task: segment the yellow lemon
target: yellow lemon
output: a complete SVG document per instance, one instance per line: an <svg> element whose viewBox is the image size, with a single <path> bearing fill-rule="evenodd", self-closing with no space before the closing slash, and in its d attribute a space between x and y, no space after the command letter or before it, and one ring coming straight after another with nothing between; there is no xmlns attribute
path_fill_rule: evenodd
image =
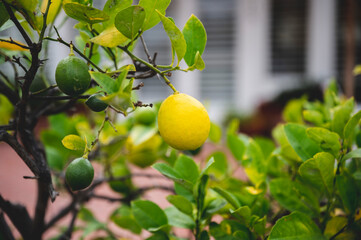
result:
<svg viewBox="0 0 361 240"><path fill-rule="evenodd" d="M164 141L174 148L181 150L193 150L198 148L205 142L208 137L210 129L210 120L207 112L205 108L197 99L185 94L176 92L163 101L160 107L158 115L158 126L160 134L163 137Z"/></svg>

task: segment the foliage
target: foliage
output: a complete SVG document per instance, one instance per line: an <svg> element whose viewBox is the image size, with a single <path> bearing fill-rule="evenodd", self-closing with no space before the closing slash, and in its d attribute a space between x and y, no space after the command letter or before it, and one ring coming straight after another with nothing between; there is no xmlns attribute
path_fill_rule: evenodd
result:
<svg viewBox="0 0 361 240"><path fill-rule="evenodd" d="M273 138L251 137L237 132L239 121L231 121L226 131L213 122L208 141L224 146L225 152L219 150L212 152L200 164L193 156L202 149L180 152L167 145L159 135L155 116L160 104L145 104L136 100L136 91L145 84L134 85L136 80L158 75L176 92L169 78L168 72L202 70L205 66L201 56L205 49L207 37L201 21L193 14L181 31L166 13L170 0L140 0L138 6L127 0L107 0L102 10L94 8L91 0L45 0L5 0L0 3L0 28L17 28L25 43L8 37L1 39L1 65L11 64L15 69L13 78L8 72L0 72L0 110L1 114L0 139L10 145L30 168L38 182L38 203L33 220L25 208L7 201L0 194L0 207L9 217L24 239L39 239L63 217L69 214L73 216L69 225L59 230L60 238L70 238L73 231L82 231L81 239L96 231L103 231L109 240L118 238L108 224L110 222L137 235L148 231L149 239L178 239L174 228L184 228L193 234L195 239L305 239L356 239L361 232L360 219L361 193L361 131L360 127L361 111L354 113L355 100L340 97L334 83L327 88L322 102L310 102L305 98L291 100L283 112L285 122L273 129ZM48 41L66 46L87 63L92 81L84 95L68 96L62 93L45 71ZM73 159L82 157L102 166L102 174L85 190L72 192L65 181L65 169ZM172 62L167 66L158 65L150 55L141 34L161 23L172 45ZM132 181L137 177L131 170L137 167L151 167L174 182L173 188L162 186L139 188ZM100 222L85 205L93 197L119 203L106 223ZM61 25L54 22L61 11L78 21L75 26L79 33L75 41L67 42L61 38ZM70 196L72 202L46 223L44 215L49 198L54 201L57 194L54 189ZM154 188L172 192L167 199L171 206L164 209L153 202L142 198L143 193ZM120 197L97 196L94 191L100 184L108 184ZM42 116L48 116L49 127L40 133L41 144L36 140L34 128ZM139 41L148 57L147 61L140 58L132 51ZM243 168L248 180L240 180L235 173L238 168ZM136 113L150 106L154 111L148 116ZM102 104L99 108L87 108L84 99L95 97L86 104ZM134 64L126 64L120 59L127 55ZM180 68L182 59L188 65L186 69ZM8 229L3 220L0 229ZM6 236L10 232L2 231L0 237ZM119 114L125 118L121 121L116 121ZM73 107L77 114L70 114ZM138 176L149 176L140 172Z"/></svg>

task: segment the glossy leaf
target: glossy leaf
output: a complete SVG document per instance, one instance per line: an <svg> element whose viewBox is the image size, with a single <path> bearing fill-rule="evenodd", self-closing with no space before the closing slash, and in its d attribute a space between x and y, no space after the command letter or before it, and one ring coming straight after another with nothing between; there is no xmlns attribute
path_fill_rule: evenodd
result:
<svg viewBox="0 0 361 240"><path fill-rule="evenodd" d="M121 228L130 230L132 232L136 234L140 234L142 229L141 228L136 221L133 215L131 209L127 206L123 205L115 211L110 218L115 224Z"/></svg>
<svg viewBox="0 0 361 240"><path fill-rule="evenodd" d="M66 14L70 17L79 21L85 22L91 24L93 24L106 21L109 19L109 16L104 12L98 9L88 6L87 6L74 2L70 3L66 3L63 7Z"/></svg>
<svg viewBox="0 0 361 240"><path fill-rule="evenodd" d="M359 149L356 149L352 151L347 153L342 159L342 161L353 158L361 158L361 148L357 148Z"/></svg>
<svg viewBox="0 0 361 240"><path fill-rule="evenodd" d="M347 223L347 218L342 216L337 216L332 218L327 222L327 224L324 233L325 236L329 238L329 239L344 227ZM346 237L345 239L347 239Z"/></svg>
<svg viewBox="0 0 361 240"><path fill-rule="evenodd" d="M245 152L246 149L244 144L236 135L232 134L228 134L227 137L227 145L228 147L231 151L236 160L241 161Z"/></svg>
<svg viewBox="0 0 361 240"><path fill-rule="evenodd" d="M335 157L327 152L322 152L317 154L312 158L304 162L299 168L299 172L303 179L307 181L312 185L320 189L326 189L327 196L331 196L333 191L334 171Z"/></svg>
<svg viewBox="0 0 361 240"><path fill-rule="evenodd" d="M305 161L311 158L317 153L322 151L321 149L316 142L312 140L307 136L306 131L306 127L302 125L291 123L284 125L284 130L288 140L290 144L295 151L302 160Z"/></svg>
<svg viewBox="0 0 361 240"><path fill-rule="evenodd" d="M199 57L200 57L205 49L207 38L206 32L203 25L199 19L194 15L192 14L191 16L186 23L182 31L183 34L187 45L187 49L184 58L185 61L189 67L196 63L196 55L198 51Z"/></svg>
<svg viewBox="0 0 361 240"><path fill-rule="evenodd" d="M156 11L157 9L161 14L165 15L166 10L169 5L171 1L172 0L140 0L139 2L139 6L143 7L146 11L146 15L143 27L143 31L145 31L153 27L159 23L161 21Z"/></svg>
<svg viewBox="0 0 361 240"><path fill-rule="evenodd" d="M233 211L234 210L231 210L231 214L237 218L240 222L244 224L249 225L249 224L251 220L251 209L247 206L243 206L239 208Z"/></svg>
<svg viewBox="0 0 361 240"><path fill-rule="evenodd" d="M76 135L67 135L67 136L63 138L62 143L64 146L65 147L71 150L84 150L86 146L86 144L84 140L78 136Z"/></svg>
<svg viewBox="0 0 361 240"><path fill-rule="evenodd" d="M168 224L168 220L166 215L162 209L159 206L152 202L147 200L135 200L137 201L132 201L131 204L132 212L136 220L141 227L149 231L155 231L159 229Z"/></svg>
<svg viewBox="0 0 361 240"><path fill-rule="evenodd" d="M332 154L336 157L339 155L339 152L341 148L340 139L339 135L336 133L332 132L327 129L318 127L311 127L313 128L308 128L306 131L308 137L318 143L321 149Z"/></svg>
<svg viewBox="0 0 361 240"><path fill-rule="evenodd" d="M219 194L221 196L236 209L240 208L241 206L239 202L235 196L231 193L219 187L216 187L212 189Z"/></svg>
<svg viewBox="0 0 361 240"><path fill-rule="evenodd" d="M104 73L96 72L91 71L90 73L92 78L95 80L102 89L109 94L111 94L117 92L118 90L117 82L113 79Z"/></svg>
<svg viewBox="0 0 361 240"><path fill-rule="evenodd" d="M103 22L104 27L107 28L111 26L114 26L114 20L117 13L126 8L131 6L133 1L131 0L108 0L105 4L103 10L109 17L109 20L105 22Z"/></svg>
<svg viewBox="0 0 361 240"><path fill-rule="evenodd" d="M193 192L193 184L189 181L181 178L180 174L168 165L164 163L157 163L152 166L152 167L161 173L165 176L171 179L175 182L179 184L186 189L191 192Z"/></svg>
<svg viewBox="0 0 361 240"><path fill-rule="evenodd" d="M101 46L113 48L111 47L115 47L119 45L121 46L125 46L130 40L122 34L116 29L114 25L109 27L103 31L97 36L95 37L90 39L90 41Z"/></svg>
<svg viewBox="0 0 361 240"><path fill-rule="evenodd" d="M307 214L311 216L315 216L315 212L310 209L310 204L306 201L305 196L300 193L298 188L293 182L286 178L280 178L274 179L270 182L270 191L273 197L285 208L290 211L299 211Z"/></svg>
<svg viewBox="0 0 361 240"><path fill-rule="evenodd" d="M320 230L314 222L306 215L302 213L298 212L294 212L289 215L283 217L276 222L271 231L268 240L302 240L306 239L311 240L324 240L326 239L322 234Z"/></svg>
<svg viewBox="0 0 361 240"><path fill-rule="evenodd" d="M352 144L352 139L354 135L356 126L358 125L361 119L361 111L359 111L349 119L349 120L345 126L343 134L344 134L344 138L350 146L351 142Z"/></svg>
<svg viewBox="0 0 361 240"><path fill-rule="evenodd" d="M349 214L353 214L355 211L357 207L358 201L358 192L357 194L358 188L354 180L351 176L345 175L339 175L337 176L336 177L336 184L339 191L340 196L342 200L342 202L346 210Z"/></svg>
<svg viewBox="0 0 361 240"><path fill-rule="evenodd" d="M134 38L143 25L145 17L145 11L142 7L138 6L131 6L129 7L124 9L119 12L116 16L114 22L115 27L125 36L130 39L134 39Z"/></svg>
<svg viewBox="0 0 361 240"><path fill-rule="evenodd" d="M176 207L172 206L167 208L164 211L167 216L169 223L169 225L182 228L188 229L192 229L195 227L195 223L193 219L188 215L185 214L177 209Z"/></svg>
<svg viewBox="0 0 361 240"><path fill-rule="evenodd" d="M192 217L193 213L193 208L192 204L189 200L182 196L178 195L169 195L167 198L168 202L169 202L173 205L180 211L187 215Z"/></svg>
<svg viewBox="0 0 361 240"><path fill-rule="evenodd" d="M186 42L182 33L172 21L163 15L163 14L156 10L163 24L163 26L171 42L173 48L174 48L177 55L178 63L182 60L186 52L186 48L187 48Z"/></svg>
<svg viewBox="0 0 361 240"><path fill-rule="evenodd" d="M190 71L192 71L196 69L201 71L205 68L205 64L199 52L197 52L195 56L193 65L192 65L187 69Z"/></svg>
<svg viewBox="0 0 361 240"><path fill-rule="evenodd" d="M213 157L215 161L213 165L209 168L208 173L209 175L213 175L217 178L220 179L226 177L228 173L228 163L226 155L222 152L220 151L212 154L210 157Z"/></svg>
<svg viewBox="0 0 361 240"><path fill-rule="evenodd" d="M316 125L317 126L319 126L323 124L324 122L324 117L319 111L313 110L304 110L303 113L303 118L307 121Z"/></svg>
<svg viewBox="0 0 361 240"><path fill-rule="evenodd" d="M199 169L197 165L192 158L185 155L181 154L177 159L174 165L174 169L179 173L181 178L185 179L195 184L198 178L199 174Z"/></svg>

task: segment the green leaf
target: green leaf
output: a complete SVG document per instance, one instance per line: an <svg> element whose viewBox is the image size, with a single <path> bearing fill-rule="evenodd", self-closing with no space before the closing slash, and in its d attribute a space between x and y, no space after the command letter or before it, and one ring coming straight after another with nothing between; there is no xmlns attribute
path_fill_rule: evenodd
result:
<svg viewBox="0 0 361 240"><path fill-rule="evenodd" d="M173 48L174 48L177 55L178 61L178 62L177 66L179 63L185 55L187 46L186 42L182 33L172 21L166 17L160 12L156 10L163 24L163 26L171 42Z"/></svg>
<svg viewBox="0 0 361 240"><path fill-rule="evenodd" d="M227 145L228 147L231 151L236 160L241 161L245 152L246 148L245 145L236 135L232 134L228 134L227 137Z"/></svg>
<svg viewBox="0 0 361 240"><path fill-rule="evenodd" d="M355 211L357 207L358 201L358 188L355 181L351 176L347 175L339 175L337 176L336 177L336 184L344 206L347 212L352 215Z"/></svg>
<svg viewBox="0 0 361 240"><path fill-rule="evenodd" d="M171 1L172 0L140 0L139 2L139 6L143 7L146 11L146 15L143 27L143 31L145 31L153 27L159 23L161 21L156 11L157 10L164 15L165 15L166 10L169 5Z"/></svg>
<svg viewBox="0 0 361 240"><path fill-rule="evenodd" d="M98 9L88 6L74 2L70 2L72 3L65 3L63 7L66 14L70 17L79 21L85 22L91 24L93 24L106 21L109 19L109 16L104 12Z"/></svg>
<svg viewBox="0 0 361 240"><path fill-rule="evenodd" d="M283 118L286 122L299 123L301 123L302 125L303 121L302 114L303 106L306 100L305 98L300 98L302 99L298 99L290 100L285 107L282 114Z"/></svg>
<svg viewBox="0 0 361 240"><path fill-rule="evenodd" d="M311 216L315 216L315 211L311 210L309 202L305 197L307 197L298 190L300 190L295 183L286 178L279 178L271 180L270 185L270 191L273 197L285 208L290 211L296 211L294 210L300 211L307 214Z"/></svg>
<svg viewBox="0 0 361 240"><path fill-rule="evenodd" d="M193 184L189 181L181 178L180 174L168 165L164 163L155 163L152 167L158 171L165 176L169 178L175 182L179 184L186 189L191 192L193 192Z"/></svg>
<svg viewBox="0 0 361 240"><path fill-rule="evenodd" d="M184 57L185 62L186 62L189 67L193 66L196 62L196 56L197 52L198 52L200 56L201 56L205 48L207 40L207 37L206 32L203 25L199 19L194 15L192 14L191 16L186 23L182 31L183 34L187 45L186 53Z"/></svg>
<svg viewBox="0 0 361 240"><path fill-rule="evenodd" d="M323 124L324 122L324 117L319 111L313 110L304 110L303 113L303 117L305 120L306 121L315 124L317 126L319 126Z"/></svg>
<svg viewBox="0 0 361 240"><path fill-rule="evenodd" d="M109 20L105 22L103 22L104 27L107 28L111 26L114 26L114 20L117 13L126 8L131 6L133 1L131 0L108 0L105 4L103 10L109 17Z"/></svg>
<svg viewBox="0 0 361 240"><path fill-rule="evenodd" d="M10 17L7 12L5 7L3 3L1 1L0 6L0 28L6 21L7 23L7 21Z"/></svg>
<svg viewBox="0 0 361 240"><path fill-rule="evenodd" d="M202 170L199 176L200 178L207 173L209 168L213 165L215 161L213 157L211 157L208 161L206 165Z"/></svg>
<svg viewBox="0 0 361 240"><path fill-rule="evenodd" d="M198 183L197 190L195 198L196 198L196 202L197 212L202 214L203 213L205 198L207 190L207 185L209 177L208 175L202 175L202 176L197 183Z"/></svg>
<svg viewBox="0 0 361 240"><path fill-rule="evenodd" d="M344 133L344 128L347 123L349 120L354 107L354 100L355 99L351 98L341 105L334 108L333 111L333 117L331 125L332 125L332 130L337 133L338 133L341 138L344 138L343 131Z"/></svg>
<svg viewBox="0 0 361 240"><path fill-rule="evenodd" d="M352 151L347 153L342 159L342 161L353 158L361 158L361 148L357 148L359 149L356 149Z"/></svg>
<svg viewBox="0 0 361 240"><path fill-rule="evenodd" d="M167 196L168 203L169 202L173 205L180 211L192 217L193 215L193 208L192 204L189 200L182 196L178 195L171 195Z"/></svg>
<svg viewBox="0 0 361 240"><path fill-rule="evenodd" d="M147 141L151 138L157 133L157 129L152 127L141 125L137 125L132 128L129 134L129 137L131 141L133 146L138 146Z"/></svg>
<svg viewBox="0 0 361 240"><path fill-rule="evenodd" d="M120 112L121 112L126 116L128 115L127 111L130 107L133 111L135 109L134 105L132 101L131 94L120 91L119 90L118 92L105 96L100 99L101 100L105 102L109 105L110 105L115 109Z"/></svg>
<svg viewBox="0 0 361 240"><path fill-rule="evenodd" d="M185 214L177 209L176 207L172 206L167 208L164 211L167 216L169 223L169 225L176 227L184 228L187 229L191 229L195 228L195 223L191 216Z"/></svg>
<svg viewBox="0 0 361 240"><path fill-rule="evenodd" d="M361 111L359 111L349 119L349 120L345 126L343 134L344 134L344 138L348 145L351 145L353 140L354 135L356 126L358 125L361 119Z"/></svg>
<svg viewBox="0 0 361 240"><path fill-rule="evenodd" d="M63 138L62 143L67 149L74 150L84 150L86 146L86 144L84 140L80 137L76 135L68 135Z"/></svg>
<svg viewBox="0 0 361 240"><path fill-rule="evenodd" d="M141 228L136 221L133 215L131 210L128 206L124 205L123 205L115 211L113 213L111 217L110 218L115 224L121 228L130 230L132 232L136 234L140 234L142 229Z"/></svg>
<svg viewBox="0 0 361 240"><path fill-rule="evenodd" d="M194 64L187 69L190 71L192 71L196 69L201 71L205 68L205 64L199 52L198 51L195 55L194 62Z"/></svg>
<svg viewBox="0 0 361 240"><path fill-rule="evenodd" d="M320 230L314 222L306 215L302 213L298 212L294 212L289 215L283 217L276 222L271 231L268 240L303 240L305 239L310 240L322 240L326 239L322 234Z"/></svg>
<svg viewBox="0 0 361 240"><path fill-rule="evenodd" d="M313 128L308 128L306 131L308 137L318 143L321 149L332 154L336 157L339 155L339 152L341 148L340 139L339 135L336 133L332 132L327 129L319 127L311 127Z"/></svg>
<svg viewBox="0 0 361 240"><path fill-rule="evenodd" d="M199 169L197 165L192 158L187 156L183 154L181 154L177 159L174 165L174 170L176 170L178 174L179 173L181 178L185 179L195 184L198 178L199 174Z"/></svg>
<svg viewBox="0 0 361 240"><path fill-rule="evenodd" d="M237 218L242 224L249 225L251 220L251 209L247 206L243 206L239 208L233 211L234 210L231 210L231 214Z"/></svg>
<svg viewBox="0 0 361 240"><path fill-rule="evenodd" d="M165 213L159 206L152 202L147 200L135 200L137 201L132 201L131 204L132 212L136 220L141 227L149 231L154 231L158 230L169 223L166 215Z"/></svg>
<svg viewBox="0 0 361 240"><path fill-rule="evenodd" d="M334 171L335 158L330 153L322 152L317 154L312 158L304 162L299 168L299 172L303 179L307 181L312 185L313 185L319 189L325 189L328 197L330 197L333 191Z"/></svg>
<svg viewBox="0 0 361 240"><path fill-rule="evenodd" d="M217 178L223 178L227 176L228 172L228 163L226 155L223 152L219 151L221 152L216 152L211 155L210 157L213 157L215 161L213 165L209 168L208 173L208 174L213 175Z"/></svg>
<svg viewBox="0 0 361 240"><path fill-rule="evenodd" d="M142 7L138 6L131 6L129 7L124 9L119 12L116 16L114 22L115 27L125 36L130 39L134 39L134 38L143 25L145 17L145 11Z"/></svg>
<svg viewBox="0 0 361 240"><path fill-rule="evenodd" d="M331 218L327 223L324 233L325 236L329 238L329 239L344 227L347 223L348 222L346 217L341 216L338 216ZM347 239L346 237L345 239Z"/></svg>
<svg viewBox="0 0 361 240"><path fill-rule="evenodd" d="M110 26L103 31L97 36L93 38L90 39L90 41L101 46L108 47L112 48L120 45L121 46L125 46L130 40L122 34L116 29L114 25L113 25L111 26Z"/></svg>
<svg viewBox="0 0 361 240"><path fill-rule="evenodd" d="M102 89L109 94L115 93L118 91L119 87L116 81L107 75L103 73L90 71L90 73L91 77L95 80Z"/></svg>
<svg viewBox="0 0 361 240"><path fill-rule="evenodd" d="M218 144L222 137L222 130L220 126L212 122L211 123L210 131L209 135L209 139L213 142Z"/></svg>
<svg viewBox="0 0 361 240"><path fill-rule="evenodd" d="M239 202L235 196L231 193L219 187L214 187L216 188L211 188L221 196L236 209L240 208L241 206Z"/></svg>
<svg viewBox="0 0 361 240"><path fill-rule="evenodd" d="M284 126L284 130L288 140L290 144L295 151L303 161L305 161L311 158L317 153L322 151L318 144L309 138L306 133L306 128L305 126L293 123L289 123Z"/></svg>

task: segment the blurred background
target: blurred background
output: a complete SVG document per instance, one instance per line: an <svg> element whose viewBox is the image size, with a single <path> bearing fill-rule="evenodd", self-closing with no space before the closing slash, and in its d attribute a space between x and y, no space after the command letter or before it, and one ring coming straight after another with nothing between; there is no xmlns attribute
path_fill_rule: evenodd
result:
<svg viewBox="0 0 361 240"><path fill-rule="evenodd" d="M349 96L353 95L361 101L361 84L354 77L352 72L354 67L361 62L361 0L196 0L172 0L166 15L173 17L177 25L181 30L191 14L195 14L203 23L207 31L208 41L203 57L207 67L201 72L175 73L171 79L178 90L189 94L203 101L209 110L212 120L221 123L232 115L247 116L256 112L259 106L274 100L282 107L282 101L286 101L289 97L300 97L305 90L312 98L320 93L319 89L326 85L331 78L335 78ZM159 23L155 28L145 33L144 38L151 53L158 53L157 64L169 64L171 57L170 41ZM172 92L157 77L145 80L145 86L140 92L140 99L145 102L153 102L162 100ZM48 69L50 78L53 78L57 62L68 54L67 49L59 44L52 43L54 47L50 47L50 63ZM61 32L64 39L73 41L77 32L73 29L74 23L70 18ZM106 0L95 0L94 6L102 9ZM145 58L142 49L138 48L136 52Z"/></svg>

